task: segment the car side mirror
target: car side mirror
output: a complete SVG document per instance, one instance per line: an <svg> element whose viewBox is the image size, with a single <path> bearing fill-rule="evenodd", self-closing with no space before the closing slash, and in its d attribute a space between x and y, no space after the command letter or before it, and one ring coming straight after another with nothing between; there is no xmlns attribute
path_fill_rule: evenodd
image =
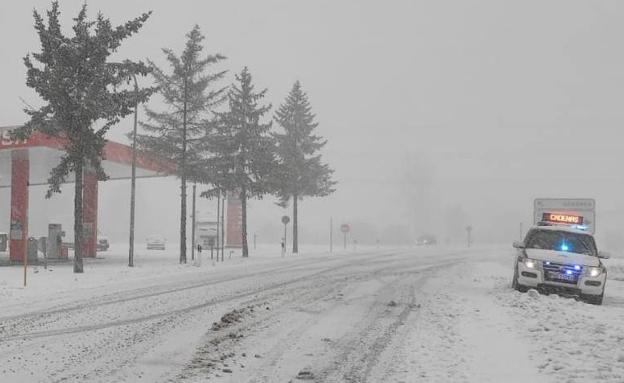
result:
<svg viewBox="0 0 624 383"><path fill-rule="evenodd" d="M598 254L598 258L605 259L609 259L611 256L612 255L608 252L604 251L599 251Z"/></svg>
<svg viewBox="0 0 624 383"><path fill-rule="evenodd" d="M524 249L525 247L524 243L518 241L514 241L513 243L513 247L517 249Z"/></svg>

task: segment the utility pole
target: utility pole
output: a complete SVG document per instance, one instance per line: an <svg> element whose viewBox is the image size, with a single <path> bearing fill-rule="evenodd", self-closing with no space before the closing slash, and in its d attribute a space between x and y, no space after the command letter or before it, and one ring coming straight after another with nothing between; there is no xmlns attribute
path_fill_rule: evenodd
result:
<svg viewBox="0 0 624 383"><path fill-rule="evenodd" d="M472 242L471 235L472 229L474 229L470 225L466 227L467 237L467 246L470 247Z"/></svg>
<svg viewBox="0 0 624 383"><path fill-rule="evenodd" d="M132 147L131 183L130 229L129 244L129 250L128 267L134 267L134 245L135 223L135 205L136 183L136 142L137 132L138 110L138 83L135 74L132 73L134 84L135 99L134 112L133 138Z"/></svg>
<svg viewBox="0 0 624 383"><path fill-rule="evenodd" d="M192 207L192 246L191 257L194 262L195 256L195 242L196 220L196 183L194 183L193 186Z"/></svg>

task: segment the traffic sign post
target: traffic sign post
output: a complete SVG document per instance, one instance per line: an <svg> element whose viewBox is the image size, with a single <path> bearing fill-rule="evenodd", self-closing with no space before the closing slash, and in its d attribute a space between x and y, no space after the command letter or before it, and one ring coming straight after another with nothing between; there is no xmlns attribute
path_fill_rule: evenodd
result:
<svg viewBox="0 0 624 383"><path fill-rule="evenodd" d="M343 234L344 238L344 250L348 249L347 248L347 235L350 231L350 225L348 224L342 224L341 226L341 230Z"/></svg>
<svg viewBox="0 0 624 383"><path fill-rule="evenodd" d="M214 250L215 242L215 238L210 238L209 241L209 243L211 251L211 260L214 260L213 255L214 257Z"/></svg>
<svg viewBox="0 0 624 383"><path fill-rule="evenodd" d="M283 217L282 215L281 221L284 225L284 235L282 243L282 256L284 256L285 255L287 243L286 244L287 236L287 226L290 221L290 220L289 216L285 215Z"/></svg>
<svg viewBox="0 0 624 383"><path fill-rule="evenodd" d="M329 237L329 250L330 254L333 253L333 217L330 217Z"/></svg>

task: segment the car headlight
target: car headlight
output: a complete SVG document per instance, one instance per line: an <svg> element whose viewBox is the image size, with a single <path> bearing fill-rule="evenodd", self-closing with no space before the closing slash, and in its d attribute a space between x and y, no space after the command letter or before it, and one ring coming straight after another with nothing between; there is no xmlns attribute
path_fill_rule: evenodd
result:
<svg viewBox="0 0 624 383"><path fill-rule="evenodd" d="M528 268L534 269L537 268L537 261L527 258L524 261L525 266Z"/></svg>
<svg viewBox="0 0 624 383"><path fill-rule="evenodd" d="M602 273L602 269L599 267L589 267L588 269L588 273L590 277L597 277Z"/></svg>

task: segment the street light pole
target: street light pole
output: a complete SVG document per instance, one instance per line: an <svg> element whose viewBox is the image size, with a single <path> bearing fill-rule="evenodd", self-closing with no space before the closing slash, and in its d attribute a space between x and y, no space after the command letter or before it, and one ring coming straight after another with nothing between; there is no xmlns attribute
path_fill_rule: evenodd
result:
<svg viewBox="0 0 624 383"><path fill-rule="evenodd" d="M192 207L193 214L192 217L192 246L191 257L194 262L195 259L195 251L196 241L195 237L196 231L196 183L194 183L193 186Z"/></svg>
<svg viewBox="0 0 624 383"><path fill-rule="evenodd" d="M131 180L131 190L130 213L130 226L129 249L128 267L134 267L134 237L135 215L135 204L136 182L136 141L137 133L138 111L138 92L139 92L137 79L133 72L132 75L134 82L135 100L135 104L133 132L132 153Z"/></svg>

